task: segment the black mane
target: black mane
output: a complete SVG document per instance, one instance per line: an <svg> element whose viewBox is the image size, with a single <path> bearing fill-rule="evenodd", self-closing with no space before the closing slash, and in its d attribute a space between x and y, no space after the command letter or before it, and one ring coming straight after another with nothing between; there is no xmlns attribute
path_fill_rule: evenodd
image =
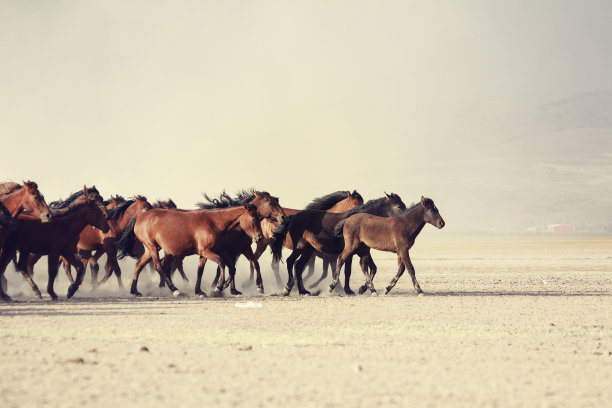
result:
<svg viewBox="0 0 612 408"><path fill-rule="evenodd" d="M4 204L0 202L0 213L1 213L6 216L12 218L11 214L8 209L4 206Z"/></svg>
<svg viewBox="0 0 612 408"><path fill-rule="evenodd" d="M125 212L125 211L137 200L134 199L123 202L115 208L110 210L107 210L108 218L109 219L117 219L121 217Z"/></svg>
<svg viewBox="0 0 612 408"><path fill-rule="evenodd" d="M262 191L258 191L253 188L250 189L237 191L235 198L231 198L224 190L218 198L211 198L206 193L202 193L203 197L209 202L200 202L196 203L196 206L201 209L210 209L225 208L241 206L245 203L249 203L255 199L255 194L270 195L268 192Z"/></svg>
<svg viewBox="0 0 612 408"><path fill-rule="evenodd" d="M84 190L80 190L71 194L68 198L64 200L60 199L52 202L48 204L48 208L56 210L65 208L70 206L75 200L84 195ZM100 201L104 201L100 195L99 192L95 186L88 189L89 194L95 194Z"/></svg>
<svg viewBox="0 0 612 408"><path fill-rule="evenodd" d="M336 192L314 199L303 209L308 210L312 209L317 210L325 210L330 208L347 197L348 191L336 191Z"/></svg>
<svg viewBox="0 0 612 408"><path fill-rule="evenodd" d="M377 214L377 209L381 207L381 206L388 197L381 197L381 198L370 200L366 203L355 207L343 213L348 216L359 213L369 213L375 215ZM406 207L399 196L393 193L388 196L393 202L399 204L405 208Z"/></svg>

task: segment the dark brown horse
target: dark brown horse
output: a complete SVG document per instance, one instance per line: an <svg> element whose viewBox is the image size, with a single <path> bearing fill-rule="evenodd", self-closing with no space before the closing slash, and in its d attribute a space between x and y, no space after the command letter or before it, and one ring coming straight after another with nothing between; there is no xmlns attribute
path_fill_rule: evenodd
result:
<svg viewBox="0 0 612 408"><path fill-rule="evenodd" d="M230 230L241 229L248 233L255 228L259 230L256 234L261 238L261 227L259 222L260 218L272 218L282 222L286 217L276 198L265 192L254 192L244 207L237 207L215 210L194 210L190 211L153 209L139 216L127 228L118 244L121 257L129 252L133 246L133 235L144 245L145 251L136 264L131 291L133 295L141 295L137 290L138 276L144 265L152 259L161 279L165 280L169 288L176 297L180 294L162 265L158 253L158 249L163 249L166 256L178 257L196 254L200 256L200 264L202 269L207 258L220 265L222 275L216 290L222 292L224 284L224 269L226 265L230 267L230 275L232 279L236 269L222 257L222 251L219 245L224 242L225 234ZM232 293L237 293L232 281ZM254 217L257 221L257 226L252 225Z"/></svg>
<svg viewBox="0 0 612 408"><path fill-rule="evenodd" d="M0 228L6 228L7 231L15 231L18 225L16 220L12 217L10 212L4 205L0 203Z"/></svg>
<svg viewBox="0 0 612 408"><path fill-rule="evenodd" d="M95 186L89 187L84 186L84 189L75 192L65 199L60 199L49 203L49 207L53 216L62 216L73 207L84 203L88 200L93 202L99 206L103 206L103 199L99 192ZM35 263L43 256L39 254L31 253L27 262L27 270L29 275L33 276ZM65 272L70 282L75 283L70 270L70 264L67 260L60 256L60 260L64 265Z"/></svg>
<svg viewBox="0 0 612 408"><path fill-rule="evenodd" d="M67 295L68 299L74 295L82 281L83 275L83 266L76 255L76 247L81 230L88 224L94 225L104 231L108 231L109 227L106 221L106 213L104 208L86 198L85 203L72 207L62 215L53 217L52 221L45 223L29 215L18 216L19 228L8 237L0 259L0 274L3 274L6 267L17 250L22 254L18 266L19 270L40 298L40 292L34 282L26 271L26 262L30 253L35 253L48 256L48 263L49 279L47 289L48 293L54 299L58 298L53 289L53 284L57 273L59 256L65 257L77 270L76 282L70 285ZM5 300L11 300L2 289L0 296Z"/></svg>
<svg viewBox="0 0 612 408"><path fill-rule="evenodd" d="M354 254L367 254L371 248L383 251L393 252L397 254L399 267L397 274L387 287L385 293L386 294L393 288L406 268L412 279L413 285L418 294L423 293L415 277L415 271L410 259L409 252L422 228L428 223L439 229L443 228L445 223L433 201L428 198L422 197L419 203L406 210L403 215L391 217L380 217L369 214L356 214L339 223L336 227L337 234L343 236L344 242L344 248L338 260L331 289L338 284L340 271L345 261ZM375 268L370 270L370 276L366 283L374 295L376 292L372 283L376 272ZM360 288L360 293L364 292Z"/></svg>
<svg viewBox="0 0 612 408"><path fill-rule="evenodd" d="M274 258L278 260L282 254L282 247L288 233L294 245L293 253L287 258L287 266L289 279L283 292L284 296L290 293L294 283L292 269L295 262L295 272L298 288L300 294L311 294L304 287L301 275L305 265L315 250L337 256L342 252L344 245L343 239L335 234L335 227L341 221L357 213L366 213L384 216L400 215L406 208L400 197L395 194L391 194L375 200L371 200L367 203L342 213L333 213L315 210L305 210L288 218L277 229L274 234L274 240L271 247ZM351 270L350 271L350 260L345 266L345 293L354 294L349 285Z"/></svg>

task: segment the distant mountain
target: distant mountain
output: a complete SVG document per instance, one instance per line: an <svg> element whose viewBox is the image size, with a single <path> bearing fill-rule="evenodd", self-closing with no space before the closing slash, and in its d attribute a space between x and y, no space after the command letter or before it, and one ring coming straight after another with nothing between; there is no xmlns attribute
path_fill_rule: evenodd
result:
<svg viewBox="0 0 612 408"><path fill-rule="evenodd" d="M572 223L580 229L612 227L612 92L599 92L579 95L502 117L489 123L481 123L481 135L470 156L470 149L466 149L451 166L454 185L461 184L466 198L479 197L470 209L473 213L464 227L500 230L522 230L531 226L539 227L553 223Z"/></svg>

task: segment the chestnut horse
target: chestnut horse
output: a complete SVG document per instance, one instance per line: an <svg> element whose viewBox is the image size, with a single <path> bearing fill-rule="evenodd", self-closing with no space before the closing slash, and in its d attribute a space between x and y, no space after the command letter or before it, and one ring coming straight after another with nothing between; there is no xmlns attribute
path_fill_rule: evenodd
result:
<svg viewBox="0 0 612 408"><path fill-rule="evenodd" d="M0 183L0 202L10 213L14 219L25 210L34 216L39 217L42 222L48 222L52 217L51 211L43 196L39 191L36 183L31 181L25 181L22 185L12 182Z"/></svg>
<svg viewBox="0 0 612 408"><path fill-rule="evenodd" d="M105 209L87 198L85 203L72 207L62 215L55 215L49 223L42 223L39 219L23 214L18 217L19 228L8 237L8 238L0 259L0 274L3 274L7 265L18 250L21 254L18 269L31 286L35 293L40 297L40 292L34 282L26 271L26 262L31 252L48 256L48 268L49 278L47 290L52 299L58 299L53 289L53 284L57 273L59 256L65 257L77 270L77 277L75 283L71 284L66 297L71 298L77 290L82 281L83 275L83 266L76 255L76 247L81 230L88 224L94 225L104 231L108 231L109 227L106 221L106 214ZM5 300L11 300L2 289L0 296Z"/></svg>
<svg viewBox="0 0 612 408"><path fill-rule="evenodd" d="M261 227L259 222L260 218L274 218L281 223L286 217L276 198L265 192L254 192L248 199L244 207L237 207L215 210L194 210L190 211L153 209L134 219L126 229L118 244L120 258L132 250L135 236L144 245L145 251L136 264L131 290L132 294L138 296L137 285L138 276L144 265L152 259L161 279L165 280L169 288L175 296L181 295L159 260L158 249L163 249L166 256L177 257L195 254L200 255L200 266L203 268L207 258L220 265L222 275L217 287L219 293L223 290L224 280L224 267L228 265L232 278L235 271L233 264L222 257L222 250L219 246L224 242L225 234L231 230L241 229L247 232L257 228L257 235L261 235ZM232 293L237 293L232 281ZM257 225L253 225L252 217L257 220Z"/></svg>
<svg viewBox="0 0 612 408"><path fill-rule="evenodd" d="M367 254L371 248L384 251L397 253L399 269L397 274L387 287L385 293L386 294L393 288L406 268L412 279L413 285L418 294L423 293L415 277L415 271L410 259L409 252L415 241L425 224L429 223L439 229L443 228L445 223L433 201L429 198L421 197L421 201L405 211L403 215L391 217L380 217L369 214L356 214L341 222L336 227L337 236L343 236L344 242L344 248L338 259L338 263L334 275L334 280L330 287L330 291L338 284L340 271L344 262L354 254ZM366 284L360 288L359 293L365 291L366 285L375 294L373 279L376 273L375 265L370 271Z"/></svg>
<svg viewBox="0 0 612 408"><path fill-rule="evenodd" d="M123 288L121 277L121 270L117 260L117 256L116 243L131 219L153 208L144 196L135 196L134 198L120 204L115 208L108 211L108 223L111 229L107 232L103 232L99 229L91 225L84 228L81 232L77 248L85 268L89 262L92 272L92 284L94 288L106 282L112 273L116 275L119 287ZM104 277L97 283L97 279L99 267L97 261L103 254L107 255ZM94 256L93 251L97 251ZM115 201L115 205L119 202Z"/></svg>
<svg viewBox="0 0 612 408"><path fill-rule="evenodd" d="M281 223L274 233L274 240L271 247L274 258L278 260L282 255L282 247L288 233L294 245L293 253L287 258L287 266L289 279L283 292L285 296L290 294L294 284L292 268L296 260L300 257L295 266L295 273L298 286L299 294L304 295L311 294L304 287L301 275L307 261L316 249L325 253L337 256L342 252L344 245L343 239L335 235L335 226L341 221L357 213L366 213L383 216L400 215L406 208L400 197L395 194L391 194L375 200L371 200L367 203L342 213L333 213L315 210L305 210L288 218L285 222ZM346 262L345 273L345 294L354 294L349 285L351 270L351 264L350 260ZM366 275L365 263L366 258L362 257L362 269Z"/></svg>

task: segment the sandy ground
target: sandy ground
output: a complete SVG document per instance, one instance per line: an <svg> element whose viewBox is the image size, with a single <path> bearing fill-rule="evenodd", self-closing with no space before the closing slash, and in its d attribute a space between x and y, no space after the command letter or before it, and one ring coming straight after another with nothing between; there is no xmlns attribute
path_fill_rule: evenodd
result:
<svg viewBox="0 0 612 408"><path fill-rule="evenodd" d="M456 238L437 232L423 235L411 253L419 281L428 296L416 297L406 274L389 295L376 297L366 295L351 297L323 292L319 297L264 297L247 288L246 296L210 299L172 298L167 291L155 288L156 277L144 271L140 288L147 296L135 300L119 289L114 279L100 291L90 292L86 283L71 301L36 300L14 272L8 271L10 294L18 301L0 306L0 407L57 407L140 406L155 407L220 406L287 407L365 406L604 407L612 402L612 237ZM380 292L396 272L395 257L376 252L374 258L380 268L375 283ZM277 290L267 259L262 262L268 293ZM41 289L45 287L45 268L42 262L35 277ZM66 277L60 274L55 290L65 296ZM124 282L129 283L133 261L124 262ZM357 288L363 279L359 271L354 271L352 287ZM239 264L239 283L249 274L244 263ZM213 268L208 266L205 275L209 286ZM193 263L188 263L189 275L193 283Z"/></svg>

